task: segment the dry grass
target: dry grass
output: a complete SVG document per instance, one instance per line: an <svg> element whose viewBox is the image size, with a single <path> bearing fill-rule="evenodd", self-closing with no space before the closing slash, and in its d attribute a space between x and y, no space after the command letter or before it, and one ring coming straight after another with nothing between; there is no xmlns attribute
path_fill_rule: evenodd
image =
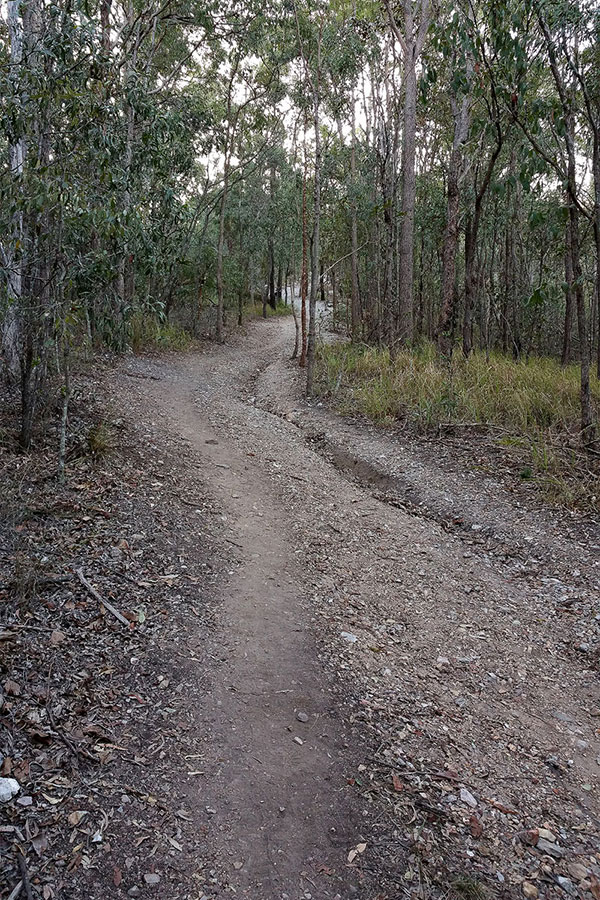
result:
<svg viewBox="0 0 600 900"><path fill-rule="evenodd" d="M268 303L266 306L267 317L291 315L292 313L291 305L286 305L282 302L278 302L274 310ZM251 318L260 318L263 314L263 308L262 303L255 303L245 309L245 314Z"/></svg>
<svg viewBox="0 0 600 900"><path fill-rule="evenodd" d="M433 346L428 344L413 352L402 352L392 361L387 350L347 344L333 344L320 349L318 365L318 388L321 394L333 397L344 412L361 413L379 424L411 423L421 431L470 423L489 426L498 441L508 448L519 462L521 478L538 480L552 499L570 506L599 509L600 475L598 460L578 449L580 406L578 366L562 367L553 359L535 358L520 363L494 352L488 360L484 353L474 353L467 361L458 353L449 365L440 361ZM592 376L592 393L597 421L600 410L600 382Z"/></svg>
<svg viewBox="0 0 600 900"><path fill-rule="evenodd" d="M131 346L135 353L149 349L172 350L187 350L193 341L191 335L179 325L159 321L153 316L135 315L130 322L130 338Z"/></svg>

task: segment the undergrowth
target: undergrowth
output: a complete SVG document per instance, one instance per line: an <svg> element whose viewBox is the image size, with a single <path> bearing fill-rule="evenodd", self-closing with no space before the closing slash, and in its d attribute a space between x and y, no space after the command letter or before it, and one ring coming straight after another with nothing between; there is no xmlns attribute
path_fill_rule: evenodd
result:
<svg viewBox="0 0 600 900"><path fill-rule="evenodd" d="M138 315L133 317L130 323L130 344L135 353L151 348L166 350L185 350L191 345L193 338L185 329L178 325L158 320L154 317Z"/></svg>
<svg viewBox="0 0 600 900"><path fill-rule="evenodd" d="M292 315L291 305L286 305L282 302L278 302L274 310L268 303L266 307L267 318L275 316ZM253 318L256 317L262 317L263 313L263 308L262 303L256 303L249 307L248 308L248 315Z"/></svg>
<svg viewBox="0 0 600 900"><path fill-rule="evenodd" d="M464 425L485 426L500 444L513 452L523 480L536 479L553 500L572 506L599 509L600 469L597 458L588 455L578 447L580 411L579 372L576 365L563 368L551 358L532 358L528 361L518 362L494 352L487 360L484 353L476 352L467 360L457 353L450 363L441 362L433 345L425 344L411 352L403 351L392 361L387 350L351 344L331 344L319 350L317 377L318 390L321 395L331 396L344 412L357 412L380 424L409 423L424 431ZM592 397L597 421L600 408L600 382L592 375Z"/></svg>

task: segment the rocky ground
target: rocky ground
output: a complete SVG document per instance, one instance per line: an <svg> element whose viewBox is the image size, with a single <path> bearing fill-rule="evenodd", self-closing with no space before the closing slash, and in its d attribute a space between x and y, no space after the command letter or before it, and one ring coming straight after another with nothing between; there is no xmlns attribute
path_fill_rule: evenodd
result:
<svg viewBox="0 0 600 900"><path fill-rule="evenodd" d="M506 480L447 448L380 431L303 400L298 370L288 360L293 324L285 319L256 323L226 346L174 357L129 359L102 389L122 439L103 464L86 459L61 493L50 479L50 461L33 477L29 462L7 452L3 461L17 492L10 507L27 506L6 525L7 576L2 631L5 741L3 776L17 780L20 792L1 806L7 897L22 881L33 897L153 896L194 899L233 894L267 900L423 897L600 897L600 686L598 677L600 542L597 524L542 507L534 496L508 490ZM43 572L28 595L10 574L20 553ZM95 600L75 573L79 570L125 616L127 627Z"/></svg>

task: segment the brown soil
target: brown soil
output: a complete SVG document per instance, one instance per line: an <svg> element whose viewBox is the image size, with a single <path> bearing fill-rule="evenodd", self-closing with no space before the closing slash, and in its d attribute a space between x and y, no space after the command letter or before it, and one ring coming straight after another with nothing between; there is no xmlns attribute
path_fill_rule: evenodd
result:
<svg viewBox="0 0 600 900"><path fill-rule="evenodd" d="M142 517L157 518L157 542L170 543L172 559L196 572L207 560L203 540L215 541L213 573L202 582L202 608L216 613L213 624L199 634L188 612L192 594L181 594L176 640L186 671L173 654L169 666L182 704L174 718L186 721L186 747L169 746L156 773L141 766L140 778L153 778L167 818L183 805L185 858L174 871L175 847L145 866L137 848L127 848L126 818L114 816L113 855L98 856L94 875L79 871L78 894L65 887L63 897L125 897L130 890L167 899L236 895L261 900L459 896L600 897L599 811L600 739L598 544L594 523L580 524L508 492L501 482L465 469L461 461L338 416L323 406L303 401L297 368L287 361L293 324L285 319L256 323L226 346L167 358L129 359L111 380L112 407L123 411L139 436L152 432L144 457L164 461L161 495L169 497L169 517L140 499ZM109 878L127 852L136 859L118 887ZM146 885L142 875L155 870L162 877L159 885ZM152 727L174 726L172 713ZM140 479L142 496L152 484Z"/></svg>

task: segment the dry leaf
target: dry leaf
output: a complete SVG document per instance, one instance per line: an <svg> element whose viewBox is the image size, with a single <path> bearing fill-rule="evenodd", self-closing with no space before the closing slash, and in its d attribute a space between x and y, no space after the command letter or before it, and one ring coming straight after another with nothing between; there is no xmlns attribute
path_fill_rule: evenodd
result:
<svg viewBox="0 0 600 900"><path fill-rule="evenodd" d="M69 814L68 821L71 826L77 826L87 814L87 810L77 810Z"/></svg>
<svg viewBox="0 0 600 900"><path fill-rule="evenodd" d="M471 814L469 821L469 826L472 837L478 838L482 836L483 830L483 825L475 814Z"/></svg>
<svg viewBox="0 0 600 900"><path fill-rule="evenodd" d="M404 785L402 781L398 775L394 773L392 776L392 781L394 790L399 792L404 789Z"/></svg>

